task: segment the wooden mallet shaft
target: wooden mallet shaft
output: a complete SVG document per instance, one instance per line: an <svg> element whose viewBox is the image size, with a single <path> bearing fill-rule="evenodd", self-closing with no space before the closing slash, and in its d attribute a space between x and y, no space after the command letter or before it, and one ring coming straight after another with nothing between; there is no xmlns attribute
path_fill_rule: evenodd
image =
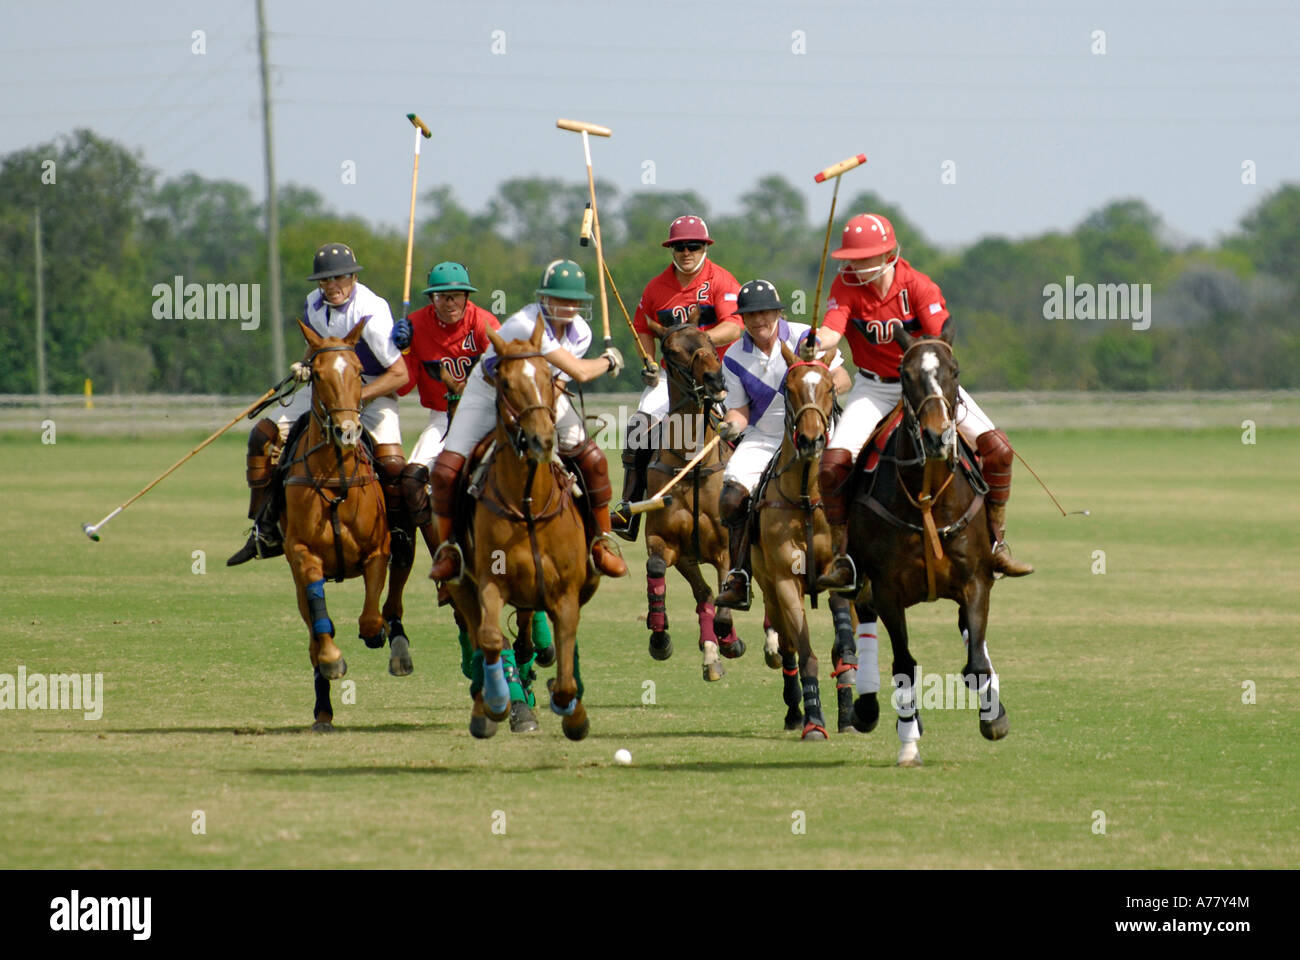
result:
<svg viewBox="0 0 1300 960"><path fill-rule="evenodd" d="M816 183L821 183L828 179L836 179L821 258L808 339L810 343L815 341L819 324L820 297L829 245L829 240L833 226L835 210L841 175L850 170L866 162L867 158L865 154L858 154L830 166L817 173L814 178Z"/></svg>
<svg viewBox="0 0 1300 960"><path fill-rule="evenodd" d="M592 234L595 244L598 263L598 277L602 316L602 328L605 348L610 348L613 344L609 323L608 306L608 298L605 281L603 250L589 141L589 134L606 137L610 137L613 133L609 128L585 122L561 118L556 121L557 128L580 133L582 138L589 190L592 220Z"/></svg>
<svg viewBox="0 0 1300 960"><path fill-rule="evenodd" d="M421 138L431 138L431 132L425 123L414 113L407 113L407 117L416 130L414 142L414 160L408 222L408 233L403 290L403 300L402 317L404 318L409 314L410 296L410 282L412 270L413 242L413 234Z"/></svg>

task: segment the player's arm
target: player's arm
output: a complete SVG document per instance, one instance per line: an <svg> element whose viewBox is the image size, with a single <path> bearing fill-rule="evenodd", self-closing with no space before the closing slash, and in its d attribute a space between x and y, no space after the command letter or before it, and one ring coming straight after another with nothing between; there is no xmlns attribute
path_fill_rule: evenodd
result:
<svg viewBox="0 0 1300 960"><path fill-rule="evenodd" d="M409 382L409 376L404 358L399 355L398 359L388 367L386 371L370 383L363 385L361 399L363 404L376 397L396 392Z"/></svg>
<svg viewBox="0 0 1300 960"><path fill-rule="evenodd" d="M573 380L583 383L595 380L601 376L614 373L615 366L611 361L608 354L602 354L594 358L582 358L576 357L566 349L562 347L545 354L545 359L555 367L570 376Z"/></svg>
<svg viewBox="0 0 1300 960"><path fill-rule="evenodd" d="M734 319L721 320L713 327L705 331L715 348L727 345L739 339L743 331L743 326Z"/></svg>

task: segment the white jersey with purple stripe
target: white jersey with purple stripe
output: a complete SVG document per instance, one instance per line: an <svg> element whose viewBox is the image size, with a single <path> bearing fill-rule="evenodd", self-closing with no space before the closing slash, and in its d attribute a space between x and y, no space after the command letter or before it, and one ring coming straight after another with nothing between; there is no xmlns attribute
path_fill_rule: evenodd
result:
<svg viewBox="0 0 1300 960"><path fill-rule="evenodd" d="M544 325L540 352L544 356L562 348L566 350L576 358L584 357L592 342L593 336L589 324L580 317L575 317L568 325L563 334L557 337L548 318ZM532 336L541 307L535 301L503 320L497 334L506 343L516 340L529 340ZM475 365L470 376L486 383L485 377L495 372L497 361L497 352L490 342L479 363ZM565 381L570 379L568 375L553 367L558 378Z"/></svg>
<svg viewBox="0 0 1300 960"><path fill-rule="evenodd" d="M360 282L356 282L351 298L339 308L328 304L319 290L307 295L304 311L304 322L318 334L326 337L343 338L362 320L368 321L355 351L362 362L362 381L367 384L381 375L395 363L403 362L401 352L392 342L393 320L389 306L386 301Z"/></svg>
<svg viewBox="0 0 1300 960"><path fill-rule="evenodd" d="M788 321L783 317L778 322L777 337L768 356L761 353L747 331L727 352L722 362L727 392L726 407L730 409L749 407L747 436L750 431L779 439L784 431L784 384L787 368L780 346L783 342L793 350L797 350L799 338L811 328L806 324ZM843 366L843 357L836 348L826 365L832 369Z"/></svg>

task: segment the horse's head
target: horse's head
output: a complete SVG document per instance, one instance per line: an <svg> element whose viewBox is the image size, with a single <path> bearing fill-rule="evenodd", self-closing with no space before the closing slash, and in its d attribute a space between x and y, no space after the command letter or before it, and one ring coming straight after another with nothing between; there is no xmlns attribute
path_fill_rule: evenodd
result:
<svg viewBox="0 0 1300 960"><path fill-rule="evenodd" d="M809 460L820 456L824 449L831 422L835 414L835 389L829 368L819 361L801 361L788 345L781 343L781 351L787 367L785 382L785 412L786 428L798 459Z"/></svg>
<svg viewBox="0 0 1300 960"><path fill-rule="evenodd" d="M342 339L321 336L299 319L299 324L312 352L308 359L312 372L312 412L327 440L343 450L352 450L361 439L361 362L354 350L367 322L363 319Z"/></svg>
<svg viewBox="0 0 1300 960"><path fill-rule="evenodd" d="M913 337L899 328L894 335L904 352L899 366L904 409L915 441L919 437L921 450L927 459L955 461L957 454L957 434L955 416L958 393L958 366L947 338Z"/></svg>
<svg viewBox="0 0 1300 960"><path fill-rule="evenodd" d="M713 343L705 333L692 323L677 325L666 329L661 344L664 366L668 373L670 385L674 384L700 407L725 404L726 389L722 366Z"/></svg>
<svg viewBox="0 0 1300 960"><path fill-rule="evenodd" d="M540 464L548 463L552 458L556 444L555 391L550 365L540 353L545 321L540 313L530 340L505 342L496 331L489 330L488 334L498 358L494 375L498 420L516 454Z"/></svg>

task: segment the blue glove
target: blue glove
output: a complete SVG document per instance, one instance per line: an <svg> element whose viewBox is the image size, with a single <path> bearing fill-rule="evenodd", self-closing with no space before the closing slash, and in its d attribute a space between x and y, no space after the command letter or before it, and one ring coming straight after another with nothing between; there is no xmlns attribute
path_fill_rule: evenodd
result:
<svg viewBox="0 0 1300 960"><path fill-rule="evenodd" d="M401 350L406 350L410 345L412 334L412 328L410 322L407 318L403 317L394 323L392 333L392 342Z"/></svg>

